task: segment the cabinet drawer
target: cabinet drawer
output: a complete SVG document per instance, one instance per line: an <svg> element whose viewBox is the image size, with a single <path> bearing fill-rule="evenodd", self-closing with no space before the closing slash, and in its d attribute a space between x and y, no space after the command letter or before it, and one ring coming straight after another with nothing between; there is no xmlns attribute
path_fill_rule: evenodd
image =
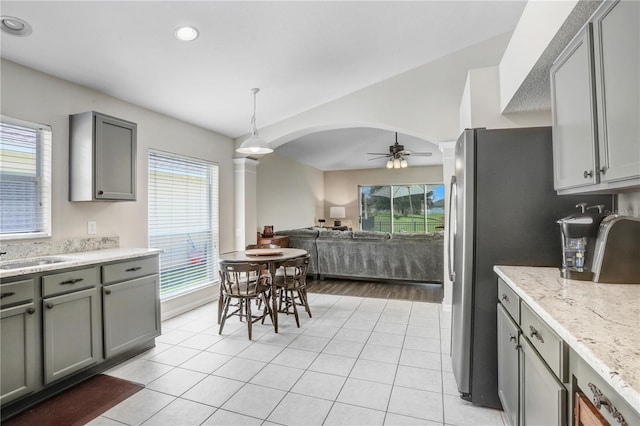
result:
<svg viewBox="0 0 640 426"><path fill-rule="evenodd" d="M504 307L517 324L520 320L520 299L512 289L500 278L498 278L498 298L500 302Z"/></svg>
<svg viewBox="0 0 640 426"><path fill-rule="evenodd" d="M567 379L568 348L561 338L525 303L521 303L521 326L522 332L528 339L550 368L560 380L566 383Z"/></svg>
<svg viewBox="0 0 640 426"><path fill-rule="evenodd" d="M4 307L27 301L33 300L34 297L35 283L33 279L28 279L0 285L0 307Z"/></svg>
<svg viewBox="0 0 640 426"><path fill-rule="evenodd" d="M108 284L159 273L159 260L158 256L139 259L102 266L102 280L103 284Z"/></svg>
<svg viewBox="0 0 640 426"><path fill-rule="evenodd" d="M600 401L599 407L596 406L597 411L612 425L620 426L624 424L629 425L640 425L640 412L631 405L632 401L626 400L619 394L599 375L577 354L572 350L570 354L570 370L578 390L584 393L591 402Z"/></svg>
<svg viewBox="0 0 640 426"><path fill-rule="evenodd" d="M86 268L62 273L47 275L42 278L42 296L45 297L52 296L58 294L94 287L98 281L97 268Z"/></svg>

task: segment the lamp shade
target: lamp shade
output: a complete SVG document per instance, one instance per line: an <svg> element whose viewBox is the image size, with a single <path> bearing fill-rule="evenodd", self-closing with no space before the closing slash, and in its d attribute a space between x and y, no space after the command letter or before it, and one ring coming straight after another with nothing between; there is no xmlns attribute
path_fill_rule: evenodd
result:
<svg viewBox="0 0 640 426"><path fill-rule="evenodd" d="M248 155L260 155L272 153L273 151L263 139L259 138L256 123L256 94L261 90L258 88L254 88L250 90L253 95L254 107L253 115L251 121L253 127L251 136L242 143L239 148L236 149L236 152Z"/></svg>
<svg viewBox="0 0 640 426"><path fill-rule="evenodd" d="M346 217L346 211L345 207L330 207L330 215L329 213L330 218L335 219L341 219Z"/></svg>
<svg viewBox="0 0 640 426"><path fill-rule="evenodd" d="M260 138L256 135L251 135L248 139L244 141L241 145L236 151L239 153L251 155L252 154L268 154L273 152L273 149L270 148L265 141Z"/></svg>

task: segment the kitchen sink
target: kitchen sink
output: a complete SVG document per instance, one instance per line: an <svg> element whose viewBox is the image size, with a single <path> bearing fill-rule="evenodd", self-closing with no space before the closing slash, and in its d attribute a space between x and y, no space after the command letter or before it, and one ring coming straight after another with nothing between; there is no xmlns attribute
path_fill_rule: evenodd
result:
<svg viewBox="0 0 640 426"><path fill-rule="evenodd" d="M4 270L17 269L52 264L64 262L71 260L67 258L53 257L48 257L44 257L25 259L9 260L0 262L0 270Z"/></svg>

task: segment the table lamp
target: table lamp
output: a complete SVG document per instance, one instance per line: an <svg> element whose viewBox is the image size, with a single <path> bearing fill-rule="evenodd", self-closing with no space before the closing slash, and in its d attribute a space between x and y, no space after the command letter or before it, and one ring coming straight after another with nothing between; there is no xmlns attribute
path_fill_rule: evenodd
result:
<svg viewBox="0 0 640 426"><path fill-rule="evenodd" d="M329 217L332 219L341 219L346 217L346 212L345 207L330 207ZM334 224L335 228L341 226L341 221L339 220L335 220Z"/></svg>

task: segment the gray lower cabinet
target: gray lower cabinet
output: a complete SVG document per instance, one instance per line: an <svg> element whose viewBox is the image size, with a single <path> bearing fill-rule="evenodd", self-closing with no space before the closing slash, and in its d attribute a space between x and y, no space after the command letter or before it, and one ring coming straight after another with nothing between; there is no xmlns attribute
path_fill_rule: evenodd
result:
<svg viewBox="0 0 640 426"><path fill-rule="evenodd" d="M106 359L160 335L160 313L158 308L159 292L159 276L156 274L111 285L106 285L102 288L103 296L104 342L104 355Z"/></svg>
<svg viewBox="0 0 640 426"><path fill-rule="evenodd" d="M519 423L519 373L520 369L519 364L519 347L520 331L503 306L498 303L497 332L498 356L499 357L498 370L498 395L503 408L505 417L510 426L517 426Z"/></svg>
<svg viewBox="0 0 640 426"><path fill-rule="evenodd" d="M19 412L52 391L108 368L153 346L155 337L161 334L159 283L159 255L153 255L34 274L7 278L0 283L0 384L1 388L0 401L3 413Z"/></svg>
<svg viewBox="0 0 640 426"><path fill-rule="evenodd" d="M567 391L562 381L567 374L567 363L568 353L564 343L502 279L498 278L497 331L498 371L498 395L504 411L505 418L510 426L549 426L554 425L563 426L567 425Z"/></svg>
<svg viewBox="0 0 640 426"><path fill-rule="evenodd" d="M520 343L521 347L521 416L523 425L543 426L554 425L566 425L566 405L567 391L548 367L527 339L523 338Z"/></svg>
<svg viewBox="0 0 640 426"><path fill-rule="evenodd" d="M60 379L98 362L101 358L100 349L100 340L101 328L97 288L93 287L88 289L43 299L43 332L44 362L44 383L48 384Z"/></svg>
<svg viewBox="0 0 640 426"><path fill-rule="evenodd" d="M39 338L36 326L36 311L34 301L0 310L0 369L2 373L0 402L5 403L32 392L36 388L39 369L36 362L36 348Z"/></svg>

